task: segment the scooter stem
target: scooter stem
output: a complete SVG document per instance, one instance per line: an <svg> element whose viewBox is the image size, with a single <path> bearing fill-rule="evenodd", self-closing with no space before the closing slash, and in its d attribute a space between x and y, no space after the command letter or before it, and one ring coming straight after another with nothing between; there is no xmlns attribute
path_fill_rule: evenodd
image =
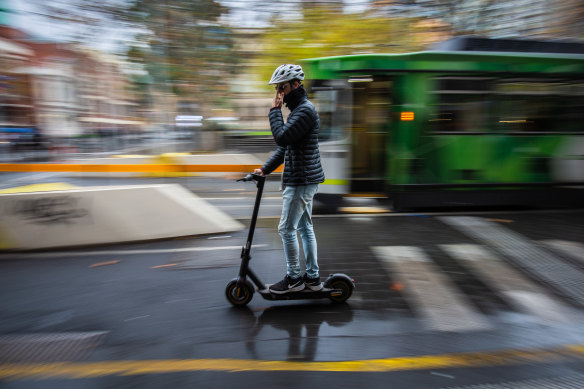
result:
<svg viewBox="0 0 584 389"><path fill-rule="evenodd" d="M256 224L260 206L262 196L265 183L266 177L262 175L254 174L253 178L257 183L257 192L254 207L249 230L248 237L245 250L248 256L250 251L254 235Z"/></svg>
<svg viewBox="0 0 584 389"><path fill-rule="evenodd" d="M249 174L241 180L244 181L249 181L253 180L257 182L257 192L247 240L246 245L242 248L241 257L241 262L238 279L237 281L238 285L244 282L247 276L250 275L253 281L257 284L258 288L261 288L263 284L259 280L255 274L250 274L249 263L251 258L250 253L254 234L259 210L265 182L265 176L254 174Z"/></svg>

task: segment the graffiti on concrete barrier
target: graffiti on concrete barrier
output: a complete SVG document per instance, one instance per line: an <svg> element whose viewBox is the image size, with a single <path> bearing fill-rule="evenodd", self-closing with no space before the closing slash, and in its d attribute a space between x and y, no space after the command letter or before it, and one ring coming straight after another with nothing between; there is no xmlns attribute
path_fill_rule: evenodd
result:
<svg viewBox="0 0 584 389"><path fill-rule="evenodd" d="M39 224L70 224L89 215L87 208L81 205L82 199L78 197L70 196L49 196L39 198L16 200L11 208L11 214L18 216L29 222Z"/></svg>

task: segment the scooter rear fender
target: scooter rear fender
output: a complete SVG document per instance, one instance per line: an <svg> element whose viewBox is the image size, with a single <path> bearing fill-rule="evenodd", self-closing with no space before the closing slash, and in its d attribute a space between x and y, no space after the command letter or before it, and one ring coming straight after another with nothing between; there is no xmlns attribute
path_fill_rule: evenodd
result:
<svg viewBox="0 0 584 389"><path fill-rule="evenodd" d="M331 284L336 280L341 279L349 283L352 287L353 288L355 288L355 283L353 279L347 275L343 273L334 273L329 275L327 279L325 280L324 285L326 287L330 287Z"/></svg>

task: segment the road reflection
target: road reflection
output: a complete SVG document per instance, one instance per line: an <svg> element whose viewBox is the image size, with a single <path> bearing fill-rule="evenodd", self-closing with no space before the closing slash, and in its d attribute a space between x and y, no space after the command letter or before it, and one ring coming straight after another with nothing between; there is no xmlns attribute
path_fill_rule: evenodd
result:
<svg viewBox="0 0 584 389"><path fill-rule="evenodd" d="M287 360L292 361L311 361L315 360L321 327L325 323L332 327L339 327L349 324L353 319L353 311L348 304L332 305L314 304L316 305L297 305L275 306L262 310L259 315L255 312L248 308L233 308L233 313L240 317L242 323L249 326L248 335L246 341L246 347L252 358L257 359L262 359L259 354L257 346L259 341L259 337L263 330L269 327L287 332L288 341Z"/></svg>

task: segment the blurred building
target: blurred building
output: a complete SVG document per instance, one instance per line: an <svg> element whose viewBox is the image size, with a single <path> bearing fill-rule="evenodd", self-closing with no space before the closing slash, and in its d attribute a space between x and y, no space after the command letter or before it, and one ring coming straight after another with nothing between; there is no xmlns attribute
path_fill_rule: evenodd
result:
<svg viewBox="0 0 584 389"><path fill-rule="evenodd" d="M12 69L16 69L26 64L33 55L33 51L26 47L11 40L0 37L0 79L0 127L24 127L31 126L34 122L33 117L31 85L29 77L13 72Z"/></svg>
<svg viewBox="0 0 584 389"><path fill-rule="evenodd" d="M584 39L584 3L580 0L509 0L505 1L487 0L453 0L445 1L423 0L373 0L370 5L370 11L379 14L392 17L413 17L429 19L439 19L449 24L453 35L471 34L494 38L518 37Z"/></svg>
<svg viewBox="0 0 584 389"><path fill-rule="evenodd" d="M563 38L579 38L573 34L572 28L565 28L564 22L580 5L576 1L542 0L512 0L503 2L495 1L466 0L461 2L453 22L456 29L460 31L473 33L493 38L518 37L544 38L548 37Z"/></svg>
<svg viewBox="0 0 584 389"><path fill-rule="evenodd" d="M551 25L548 33L552 36L562 37L582 41L584 40L584 3L580 0L554 0L554 12L557 12L557 16Z"/></svg>
<svg viewBox="0 0 584 389"><path fill-rule="evenodd" d="M34 126L42 131L45 136L54 137L69 137L81 134L77 119L81 109L77 96L76 90L75 53L63 45L54 43L39 43L31 41L18 41L22 44L26 45L33 54L25 65L12 69L13 73L29 80L34 116Z"/></svg>
<svg viewBox="0 0 584 389"><path fill-rule="evenodd" d="M234 109L239 119L237 123L233 123L231 128L243 131L269 131L269 124L267 120L268 111L273 97L271 92L267 87L267 80L258 79L256 69L264 64L260 62L258 55L264 50L263 33L262 29L247 28L235 30L235 40L234 51L240 59L235 76L232 83L231 93L236 97L233 102Z"/></svg>
<svg viewBox="0 0 584 389"><path fill-rule="evenodd" d="M78 118L84 133L133 133L142 130L142 120L138 119L137 104L131 92L130 82L122 70L123 65L117 58L96 51L79 48L78 53L78 68L76 73L79 77L77 84L78 96L81 106L80 116Z"/></svg>
<svg viewBox="0 0 584 389"><path fill-rule="evenodd" d="M72 44L38 41L18 29L6 26L0 26L0 76L3 94L0 98L0 119L4 126L28 126L39 130L46 136L53 138L70 138L88 134L110 132L132 132L140 129L141 123L136 117L136 105L131 94L130 84L121 69L121 63L114 58Z"/></svg>

